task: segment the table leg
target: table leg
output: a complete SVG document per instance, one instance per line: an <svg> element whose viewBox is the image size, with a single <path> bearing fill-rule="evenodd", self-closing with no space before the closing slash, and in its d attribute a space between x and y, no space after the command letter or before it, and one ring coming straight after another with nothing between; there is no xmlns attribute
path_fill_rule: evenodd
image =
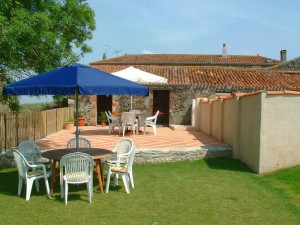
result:
<svg viewBox="0 0 300 225"><path fill-rule="evenodd" d="M96 168L98 177L98 180L101 194L102 193L104 193L103 188L103 184L102 179L103 181L103 175L102 168L101 159L95 159L96 164Z"/></svg>

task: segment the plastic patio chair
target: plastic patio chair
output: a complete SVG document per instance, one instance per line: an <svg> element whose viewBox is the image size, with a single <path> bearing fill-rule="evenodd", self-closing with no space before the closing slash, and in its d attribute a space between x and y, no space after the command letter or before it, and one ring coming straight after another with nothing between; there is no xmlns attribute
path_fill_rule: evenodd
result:
<svg viewBox="0 0 300 225"><path fill-rule="evenodd" d="M109 189L111 175L113 174L115 175L114 180L114 186L118 185L117 184L118 178L117 174L121 176L127 193L129 194L130 192L129 185L129 181L130 179L132 188L134 188L134 184L132 168L133 163L136 149L136 146L132 146L134 147L127 153L119 156L117 160L113 161L109 161L109 167L107 173L106 189L105 192L108 193Z"/></svg>
<svg viewBox="0 0 300 225"><path fill-rule="evenodd" d="M146 127L149 126L151 126L153 129L154 135L156 135L156 124L157 118L159 114L159 110L158 110L155 115L151 117L147 117L144 122L144 136L146 132Z"/></svg>
<svg viewBox="0 0 300 225"><path fill-rule="evenodd" d="M80 136L78 140L79 142L79 148L91 148L91 144L89 140L81 137ZM73 138L71 139L67 142L66 148L76 148L76 138Z"/></svg>
<svg viewBox="0 0 300 225"><path fill-rule="evenodd" d="M47 166L51 165L52 162L48 160L46 161L43 159L42 161L41 152L37 144L33 141L23 141L19 144L18 148L19 150L26 159L29 164L33 164L35 165L40 164L44 164Z"/></svg>
<svg viewBox="0 0 300 225"><path fill-rule="evenodd" d="M120 118L118 117L113 116L110 112L111 111L106 112L105 110L106 117L107 115L107 119L109 126L109 133L110 135L113 131L114 133L114 127L117 126L118 126L119 130L119 135L121 132L121 125Z"/></svg>
<svg viewBox="0 0 300 225"><path fill-rule="evenodd" d="M85 153L76 152L72 153L66 155L61 158L60 163L60 175L61 197L65 199L65 203L67 206L68 194L68 184L77 184L86 183L87 185L89 200L90 204L93 191L93 173L94 161L91 156Z"/></svg>
<svg viewBox="0 0 300 225"><path fill-rule="evenodd" d="M123 136L124 138L125 130L128 126L129 127L131 128L135 136L135 131L138 132L138 120L136 118L135 114L131 112L123 112L121 115L122 126L122 130Z"/></svg>
<svg viewBox="0 0 300 225"><path fill-rule="evenodd" d="M103 161L105 164L109 164L109 161L114 161L118 160L120 155L126 154L131 150L133 146L133 142L132 140L128 138L124 138L117 142L116 146L115 147L112 151L113 152L113 156L103 159Z"/></svg>
<svg viewBox="0 0 300 225"><path fill-rule="evenodd" d="M23 184L23 180L26 184L26 201L29 201L31 193L33 183L34 181L37 190L39 193L39 186L38 179L44 179L45 183L46 190L48 198L51 198L48 180L47 178L51 175L51 171L46 172L46 166L42 164L37 165L31 164L29 164L25 157L22 154L22 153L16 150L13 150L13 154L18 168L19 179L18 186L18 195L21 195L22 188Z"/></svg>

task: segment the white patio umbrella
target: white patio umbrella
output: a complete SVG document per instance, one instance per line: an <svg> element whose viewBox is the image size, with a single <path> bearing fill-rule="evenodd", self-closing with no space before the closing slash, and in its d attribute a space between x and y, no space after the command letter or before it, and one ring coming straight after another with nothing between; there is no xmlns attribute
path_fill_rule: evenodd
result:
<svg viewBox="0 0 300 225"><path fill-rule="evenodd" d="M133 67L134 66L131 66L127 68L113 73L112 74L125 79L142 84L152 84L167 83L168 81L166 78L150 73L138 69ZM132 95L131 97L131 111L132 109Z"/></svg>

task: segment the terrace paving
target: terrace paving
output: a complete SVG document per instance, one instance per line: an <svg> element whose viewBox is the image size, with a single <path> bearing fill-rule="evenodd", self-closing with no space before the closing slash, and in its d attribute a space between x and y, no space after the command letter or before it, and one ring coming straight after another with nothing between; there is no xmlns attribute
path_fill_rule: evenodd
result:
<svg viewBox="0 0 300 225"><path fill-rule="evenodd" d="M124 138L131 138L135 144L138 144L138 149L161 148L188 147L211 146L220 146L227 145L223 142L219 141L215 138L197 130L193 129L186 129L183 127L175 128L174 130L168 127L157 127L157 136L154 135L151 127L147 127L145 136L141 131L138 136L134 136L132 132L127 131ZM81 129L80 136L88 139L91 143L92 147L98 148L113 149L117 142L123 138L121 134L120 136L116 128L114 133L110 135L108 133L108 126L103 127L101 126L84 126L79 128ZM68 140L75 137L75 128L72 130L61 130L46 137L42 139L36 141L42 151L43 150L65 148L66 144Z"/></svg>

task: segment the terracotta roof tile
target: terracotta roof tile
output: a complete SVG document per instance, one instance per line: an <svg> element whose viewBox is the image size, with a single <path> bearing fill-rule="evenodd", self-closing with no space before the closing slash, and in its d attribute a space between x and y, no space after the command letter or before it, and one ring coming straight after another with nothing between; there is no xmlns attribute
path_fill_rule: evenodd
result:
<svg viewBox="0 0 300 225"><path fill-rule="evenodd" d="M228 69L221 68L217 69L213 68L193 67L176 66L178 67L166 66L135 66L136 68L164 77L168 79L168 85L204 85L209 86L218 85L221 87L240 87L253 88L257 90L263 89L272 90L289 90L300 91L300 74L295 73L273 72L264 72L256 70L244 69ZM112 73L126 68L129 66L113 66L115 65L107 66L108 65L100 66L98 65L93 67Z"/></svg>
<svg viewBox="0 0 300 225"><path fill-rule="evenodd" d="M272 66L281 63L281 61L260 56L232 55L227 55L225 58L221 55L203 55L181 54L125 54L125 55L114 58L103 60L98 61L90 63L92 65L120 65L124 64L129 65L221 65L225 66L244 65L268 66Z"/></svg>

